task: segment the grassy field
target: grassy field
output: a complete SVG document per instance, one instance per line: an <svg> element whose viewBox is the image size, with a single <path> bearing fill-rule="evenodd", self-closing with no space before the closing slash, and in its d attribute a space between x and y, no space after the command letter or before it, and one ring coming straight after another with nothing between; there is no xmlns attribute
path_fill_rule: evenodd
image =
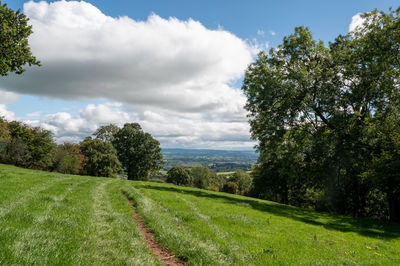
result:
<svg viewBox="0 0 400 266"><path fill-rule="evenodd" d="M268 265L281 264L334 265L340 264L353 265L400 265L400 225L326 214L309 211L265 201L227 194L147 182L136 182L114 179L64 175L23 169L0 164L0 265L19 264L34 264L39 265L52 264L74 265L78 264L91 265L107 264L156 265L160 263L147 248L138 229L131 216L132 209L123 193L135 203L138 212L159 241L170 249L176 256L192 265Z"/></svg>

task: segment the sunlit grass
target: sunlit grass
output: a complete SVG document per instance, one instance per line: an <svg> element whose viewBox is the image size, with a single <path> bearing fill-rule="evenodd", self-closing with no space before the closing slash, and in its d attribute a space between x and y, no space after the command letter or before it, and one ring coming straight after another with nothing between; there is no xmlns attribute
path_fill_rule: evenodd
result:
<svg viewBox="0 0 400 266"><path fill-rule="evenodd" d="M23 265L108 265L116 264L125 265L156 265L160 263L150 252L145 245L139 232L131 218L131 208L127 201L120 192L120 181L112 179L63 175L22 169L10 166L0 165L0 265L18 264Z"/></svg>
<svg viewBox="0 0 400 266"><path fill-rule="evenodd" d="M228 194L212 192L197 189L142 182L129 182L131 186L125 185L124 191L137 202L138 209L149 225L156 233L159 239L180 256L187 259L193 264L219 265L223 264L254 265L281 264L332 265L343 264L400 265L400 225L333 215L295 208L266 201Z"/></svg>
<svg viewBox="0 0 400 266"><path fill-rule="evenodd" d="M192 265L390 265L400 265L400 225L315 212L255 199L229 194L148 182L135 182L117 179L64 175L23 169L0 164L0 265L160 265L160 261L154 257L146 246L138 229L131 217L132 208L121 191L134 201L137 210L154 233L157 239L170 249L176 256Z"/></svg>

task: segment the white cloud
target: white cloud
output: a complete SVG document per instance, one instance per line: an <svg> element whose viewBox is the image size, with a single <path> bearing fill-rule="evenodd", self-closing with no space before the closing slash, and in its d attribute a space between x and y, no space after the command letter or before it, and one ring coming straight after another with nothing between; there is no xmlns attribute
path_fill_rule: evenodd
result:
<svg viewBox="0 0 400 266"><path fill-rule="evenodd" d="M361 17L361 13L357 13L357 14L353 16L351 22L349 26L349 32L351 32L355 31L358 26L362 26L362 25L364 21L365 20Z"/></svg>
<svg viewBox="0 0 400 266"><path fill-rule="evenodd" d="M10 104L14 103L19 99L19 95L15 93L7 91L4 91L0 90L0 104Z"/></svg>
<svg viewBox="0 0 400 266"><path fill-rule="evenodd" d="M245 122L217 121L210 121L199 118L192 119L193 117L186 118L178 115L165 114L161 112L145 110L141 110L136 113L131 113L123 110L121 106L110 104L100 104L96 105L90 104L84 108L75 116L65 112L61 112L47 115L38 120L25 120L24 122L32 126L39 126L53 132L58 143L67 141L72 142L78 142L90 135L100 126L112 123L122 126L126 122L137 122L143 127L144 131L151 133L156 139L160 141L163 147L209 148L217 149L250 148L254 146L254 142L250 141L249 136L249 125Z"/></svg>
<svg viewBox="0 0 400 266"><path fill-rule="evenodd" d="M3 104L0 104L0 117L2 117L9 121L11 121L16 120L16 117L14 112L7 110L7 105Z"/></svg>
<svg viewBox="0 0 400 266"><path fill-rule="evenodd" d="M182 21L175 18L164 19L153 13L146 21L136 21L128 17L113 18L105 15L97 8L87 2L63 1L50 3L42 2L37 3L32 1L24 4L24 11L30 18L34 33L29 40L33 52L44 66L30 68L21 76L11 75L0 81L0 86L16 92L68 99L97 98L105 98L131 105L144 105L184 112L212 111L233 103L238 104L243 102L243 95L239 94L229 85L239 79L255 54L256 49L243 40L222 29L210 30L204 27L200 22L192 20Z"/></svg>
<svg viewBox="0 0 400 266"><path fill-rule="evenodd" d="M265 33L263 30L259 29L258 31L257 29L257 35L262 36L260 37L264 37Z"/></svg>
<svg viewBox="0 0 400 266"><path fill-rule="evenodd" d="M34 111L36 112L27 113L26 116L29 120L30 119L38 117L41 115L42 111Z"/></svg>
<svg viewBox="0 0 400 266"><path fill-rule="evenodd" d="M29 39L33 53L42 63L43 67L31 67L22 75L10 75L0 80L0 89L19 93L71 100L92 99L105 99L119 104L89 104L75 116L65 111L41 116L35 113L28 114L26 123L53 131L58 142L68 141L77 142L90 135L101 125L115 123L121 126L124 122L139 122L143 128L157 138L164 147L223 148L249 148L255 144L249 140L249 128L243 107L246 99L239 89L232 86L241 79L247 67L264 43L258 44L256 40L252 45L220 27L214 30L207 29L200 22L192 20L182 21L176 18L162 18L155 14L150 15L146 21L139 21L126 17L113 18L104 14L94 6L83 1L33 2L24 3L24 12L30 19L34 32ZM11 100L7 100L0 109L12 116L4 104L9 104Z"/></svg>
<svg viewBox="0 0 400 266"><path fill-rule="evenodd" d="M268 32L273 36L277 35L276 34L276 32L271 30Z"/></svg>

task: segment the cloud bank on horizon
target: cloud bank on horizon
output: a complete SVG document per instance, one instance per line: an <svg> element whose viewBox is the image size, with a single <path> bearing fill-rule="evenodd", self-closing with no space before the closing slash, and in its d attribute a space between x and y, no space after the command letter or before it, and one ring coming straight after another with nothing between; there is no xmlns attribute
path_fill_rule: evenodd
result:
<svg viewBox="0 0 400 266"><path fill-rule="evenodd" d="M9 95L24 94L69 100L103 99L105 104L89 105L74 116L64 112L50 114L35 120L25 120L28 124L41 126L54 132L58 142L66 140L78 141L92 132L100 125L111 123L138 122L148 131L161 141L163 146L186 147L205 147L232 148L251 147L255 144L249 139L249 128L243 107L245 99L240 90L233 85L241 79L245 70L258 51L257 47L227 31L221 29L211 30L204 27L200 22L192 20L182 21L175 18L164 19L155 14L150 15L146 21L137 21L128 17L113 18L104 14L93 5L83 1L35 2L31 1L24 4L24 12L30 19L34 32L30 38L30 44L33 54L41 61L43 66L30 68L22 75L11 74L0 81L0 88ZM5 108L8 102L0 103L0 113L5 114L6 118L15 118L14 114ZM96 115L88 115L89 111L93 111Z"/></svg>

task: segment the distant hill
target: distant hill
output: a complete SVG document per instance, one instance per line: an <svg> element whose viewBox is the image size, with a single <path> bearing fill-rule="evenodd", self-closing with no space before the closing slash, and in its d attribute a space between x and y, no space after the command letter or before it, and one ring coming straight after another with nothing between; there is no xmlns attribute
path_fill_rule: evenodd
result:
<svg viewBox="0 0 400 266"><path fill-rule="evenodd" d="M167 170L174 166L180 165L189 168L201 165L206 166L217 172L228 172L240 169L247 171L257 162L258 154L253 150L222 150L200 149L182 149L169 148L165 149L162 149L162 153L166 162L164 166L164 170Z"/></svg>

